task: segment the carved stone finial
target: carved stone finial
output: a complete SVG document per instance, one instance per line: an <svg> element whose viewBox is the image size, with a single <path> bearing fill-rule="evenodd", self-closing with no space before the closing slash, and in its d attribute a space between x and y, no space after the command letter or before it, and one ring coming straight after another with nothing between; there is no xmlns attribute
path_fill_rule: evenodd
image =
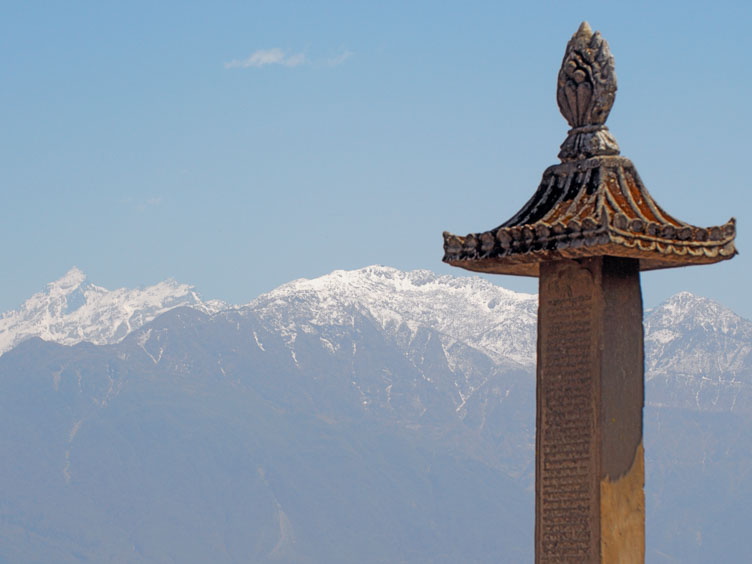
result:
<svg viewBox="0 0 752 564"><path fill-rule="evenodd" d="M559 73L557 84L557 102L561 112L572 128L562 146L558 157L565 162L603 155L619 155L618 144L605 125L606 120L614 102L617 84L614 68L614 60L607 43L598 32L593 33L588 23L584 21L568 43Z"/></svg>

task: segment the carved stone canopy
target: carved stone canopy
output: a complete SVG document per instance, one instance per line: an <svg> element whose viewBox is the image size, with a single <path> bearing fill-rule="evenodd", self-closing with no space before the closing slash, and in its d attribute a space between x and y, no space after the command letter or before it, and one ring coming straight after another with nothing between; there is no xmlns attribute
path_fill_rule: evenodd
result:
<svg viewBox="0 0 752 564"><path fill-rule="evenodd" d="M546 261L609 255L639 259L640 270L647 270L717 262L734 257L735 222L733 218L723 225L704 228L694 226L676 219L661 209L647 191L631 161L619 155L618 144L605 125L617 89L613 58L604 39L584 21L567 46L557 84L557 101L562 114L572 127L558 154L562 162L547 169L535 194L516 215L495 229L462 237L444 232L444 262L470 270L491 273L539 276L539 263Z"/></svg>

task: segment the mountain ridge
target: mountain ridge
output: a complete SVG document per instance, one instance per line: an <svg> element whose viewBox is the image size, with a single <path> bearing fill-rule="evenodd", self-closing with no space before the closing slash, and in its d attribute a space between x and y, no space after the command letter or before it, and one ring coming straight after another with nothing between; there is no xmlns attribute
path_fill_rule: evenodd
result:
<svg viewBox="0 0 752 564"><path fill-rule="evenodd" d="M427 270L401 271L391 267L375 265L351 271L338 270L314 279L303 278L286 283L242 305L231 305L219 300L203 300L194 287L171 279L140 289L119 289L110 291L87 281L86 275L75 267L24 302L21 307L0 315L0 355L29 335L68 345L83 341L99 344L115 343L164 312L186 305L208 314L214 314L227 309L252 310L284 332L297 321L309 325L336 325L349 322L345 317L356 310L373 318L384 330L394 332L403 324L411 333L421 326L431 326L447 337L469 344L500 362L512 362L529 369L535 366L535 342L537 295L513 292L479 277L457 277L436 274ZM736 349L728 350L728 342L713 363L700 362L703 371L736 373L748 370L752 339L752 323L712 300L684 292L680 292L645 313L646 372L649 380L668 371L691 372L698 368L697 358L669 359L676 346L672 345L684 333L693 333L700 346L705 336L706 345L700 348L707 354L709 334L740 343ZM283 308L287 312L284 320L279 315ZM294 302L296 308L284 307Z"/></svg>
<svg viewBox="0 0 752 564"><path fill-rule="evenodd" d="M192 286L169 279L142 289L130 289L122 288L111 291L87 281L86 275L77 267L73 267L59 279L47 284L45 290L35 293L17 309L0 315L0 356L31 335L69 346L84 341L96 344L109 344L117 342L158 315L176 307L186 305L208 312L216 312L228 306L219 300L203 301Z"/></svg>
<svg viewBox="0 0 752 564"><path fill-rule="evenodd" d="M407 351L416 337L433 331L454 376L460 405L464 405L484 379L461 382L460 374L469 369L467 347L489 357L493 366L532 374L535 370L537 295L513 292L481 278L439 275L427 270L401 271L391 267L374 265L351 271L337 270L323 277L293 280L242 305L233 306L217 300L204 301L193 287L170 279L142 289L110 291L88 282L84 273L75 267L27 300L20 308L0 316L0 353L4 353L24 339L34 336L65 345L87 342L95 344L115 344L163 314L179 307L189 307L209 315L229 315L229 311L255 315L265 326L281 335L293 364L297 363L296 339L303 335L316 335L319 344L333 354L343 330L362 317L370 319L382 333L403 342L400 346ZM646 403L706 410L736 409L740 397L752 396L752 323L712 300L681 291L658 306L644 312ZM255 346L264 347L254 332Z"/></svg>

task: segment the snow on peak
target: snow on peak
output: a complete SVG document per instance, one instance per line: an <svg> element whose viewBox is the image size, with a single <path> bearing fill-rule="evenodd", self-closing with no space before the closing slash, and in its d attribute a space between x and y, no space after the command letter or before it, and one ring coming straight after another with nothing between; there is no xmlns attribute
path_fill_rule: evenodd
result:
<svg viewBox="0 0 752 564"><path fill-rule="evenodd" d="M712 374L724 372L733 373L743 370L752 351L752 323L712 299L702 297L683 291L674 295L645 315L645 345L646 371L651 375L670 372L684 374Z"/></svg>
<svg viewBox="0 0 752 564"><path fill-rule="evenodd" d="M682 291L672 296L655 308L649 311L646 317L646 328L650 329L665 328L673 328L677 330L681 327L691 328L696 327L704 327L726 333L734 330L741 324L749 323L729 309L714 300L698 296L686 291Z"/></svg>
<svg viewBox="0 0 752 564"><path fill-rule="evenodd" d="M85 273L78 268L74 266L61 278L47 285L49 291L58 290L63 291L72 290L80 286L86 279Z"/></svg>
<svg viewBox="0 0 752 564"><path fill-rule="evenodd" d="M299 333L323 332L331 328L354 326L357 319L367 318L388 335L411 342L422 328L437 331L449 358L456 343L462 343L483 352L496 362L511 362L530 369L535 366L537 297L504 289L482 278L439 275L427 270L402 271L391 267L374 265L352 271L338 270L317 278L292 281L256 298L244 307L278 330L292 348ZM122 288L111 291L88 282L84 273L75 267L31 297L18 309L0 316L0 355L31 336L68 345L86 341L96 344L115 343L169 309L187 305L210 315L230 306L220 301L203 301L192 286L169 279L141 289ZM699 371L741 371L752 356L752 324L712 300L681 291L645 315L645 345L647 374L654 375L673 370L688 374Z"/></svg>
<svg viewBox="0 0 752 564"><path fill-rule="evenodd" d="M4 313L0 319L0 355L12 348L21 341L34 336L62 344L70 345L83 341L99 344L105 344L117 342L158 315L179 306L191 306L207 313L214 313L226 307L224 303L217 301L204 302L191 286L170 279L142 289L119 289L111 291L87 282L85 274L75 266L59 279L48 284L44 291L34 294L19 309Z"/></svg>
<svg viewBox="0 0 752 564"><path fill-rule="evenodd" d="M534 366L537 296L504 289L478 277L458 277L436 274L427 270L402 271L390 267L374 265L351 271L337 270L320 278L295 280L255 299L248 306L263 318L275 324L292 338L300 330L313 326L353 324L356 314L369 316L385 331L394 333L405 327L413 334L422 326L440 331L450 345L452 341L461 341L482 351L498 361L509 360L527 366Z"/></svg>

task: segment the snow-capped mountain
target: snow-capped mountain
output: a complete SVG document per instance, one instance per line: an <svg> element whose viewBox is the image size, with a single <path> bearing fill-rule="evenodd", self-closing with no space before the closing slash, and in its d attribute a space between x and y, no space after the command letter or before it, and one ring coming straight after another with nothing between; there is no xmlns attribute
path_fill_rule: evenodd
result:
<svg viewBox="0 0 752 564"><path fill-rule="evenodd" d="M680 292L649 312L645 319L646 370L651 378L672 373L695 376L722 374L734 374L752 370L752 323L712 300L694 295L688 292Z"/></svg>
<svg viewBox="0 0 752 564"><path fill-rule="evenodd" d="M419 329L437 331L450 367L458 378L474 364L463 360L469 347L486 355L499 367L519 368L531 373L535 368L537 296L512 292L479 278L460 278L436 275L429 271L403 272L389 267L373 266L353 271L337 271L313 280L295 280L253 300L247 308L284 336L293 355L296 336L302 333L317 333L327 347L336 347L337 337L329 338L324 334L338 326L352 325L355 314L368 316L386 334L405 341L401 347L406 351ZM709 410L752 409L752 323L712 300L682 291L645 314L645 372L648 385L647 404ZM477 388L455 381L463 399ZM751 401L737 402L743 396Z"/></svg>
<svg viewBox="0 0 752 564"><path fill-rule="evenodd" d="M19 309L4 313L0 319L0 356L28 337L39 337L45 340L67 345L83 342L98 344L111 344L119 341L132 331L142 326L160 314L180 306L189 306L208 313L216 312L224 308L225 304L219 301L203 301L192 286L169 280L141 289L120 289L111 291L88 282L84 273L75 266L61 278L48 284L44 291L34 294Z"/></svg>
<svg viewBox="0 0 752 564"><path fill-rule="evenodd" d="M537 296L510 291L479 278L440 276L426 270L407 272L384 266L372 266L353 271L337 271L313 280L301 279L286 284L253 300L246 307L277 328L293 342L296 331L310 331L312 326L352 325L354 313L369 315L384 331L392 334L405 329L412 337L420 327L429 327L442 333L442 343L448 350L457 342L465 343L487 354L498 363L512 363L528 368L534 367ZM122 289L110 291L87 282L85 274L74 267L62 278L49 284L45 290L32 296L17 310L6 313L0 319L0 355L31 336L67 345L83 342L110 344L117 342L158 315L179 306L189 306L206 313L215 313L230 306L217 300L203 301L192 286L168 280L141 290Z"/></svg>
<svg viewBox="0 0 752 564"><path fill-rule="evenodd" d="M426 270L406 272L383 266L372 266L352 271L335 271L319 278L295 280L234 309L252 313L285 339L290 354L295 357L295 340L299 334L316 334L324 347L335 350L339 328L351 327L358 316L370 319L380 331L401 343L405 351L420 330L436 331L451 368L461 373L467 347L488 356L497 366L533 372L535 363L537 296L513 292L476 277L440 276ZM647 397L648 402L691 403L704 409L732 405L737 393L752 383L752 324L712 300L682 292L645 314L646 381L657 391L669 386L673 400L666 397L667 389ZM212 315L231 306L220 301L203 301L192 286L170 280L142 289L121 289L110 291L88 282L83 272L75 268L27 300L20 308L0 317L0 355L31 336L66 345L87 342L98 344L114 344L164 312L184 305ZM721 401L718 390L736 391Z"/></svg>
<svg viewBox="0 0 752 564"><path fill-rule="evenodd" d="M298 331L310 332L313 327L352 325L355 313L371 317L384 332L392 336L405 330L405 338L412 339L420 328L429 328L439 332L445 352L458 342L468 345L486 354L499 364L512 363L530 369L535 367L537 295L512 292L478 277L462 278L445 275L439 276L428 270L405 272L385 266L371 266L353 271L338 270L314 280L302 279L288 283L252 301L247 307L293 340Z"/></svg>
<svg viewBox="0 0 752 564"><path fill-rule="evenodd" d="M750 409L749 402L738 403L741 397L752 399L752 323L712 300L681 291L645 315L645 359L648 390L647 399L649 403L709 410L733 411L742 405Z"/></svg>

